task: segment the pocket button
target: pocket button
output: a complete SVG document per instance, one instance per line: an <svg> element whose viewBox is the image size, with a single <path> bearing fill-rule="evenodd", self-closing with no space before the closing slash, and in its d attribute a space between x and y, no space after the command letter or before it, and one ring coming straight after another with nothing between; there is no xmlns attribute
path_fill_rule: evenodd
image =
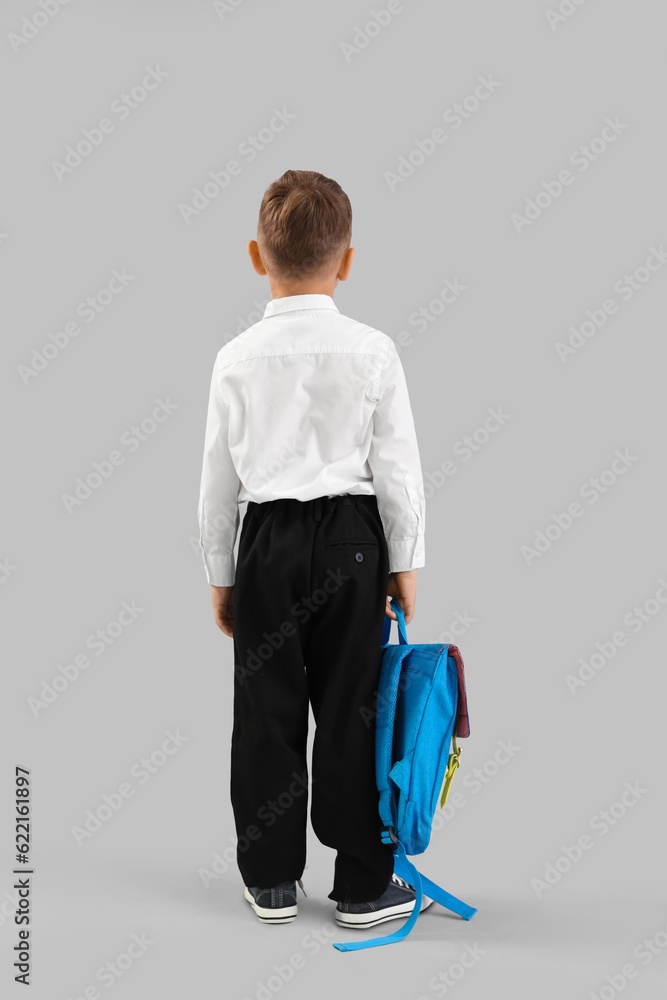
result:
<svg viewBox="0 0 667 1000"><path fill-rule="evenodd" d="M356 552L356 553L355 557L357 562L361 562L363 559L363 554L360 552Z"/></svg>

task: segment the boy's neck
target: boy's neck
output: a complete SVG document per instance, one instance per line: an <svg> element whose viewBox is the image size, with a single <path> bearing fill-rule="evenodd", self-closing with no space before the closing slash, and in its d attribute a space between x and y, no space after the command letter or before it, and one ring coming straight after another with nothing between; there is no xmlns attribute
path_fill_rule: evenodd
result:
<svg viewBox="0 0 667 1000"><path fill-rule="evenodd" d="M309 281L302 281L290 284L268 275L272 299L282 299L289 295L329 295L333 298L334 289L340 280L335 271L330 278L316 277Z"/></svg>
<svg viewBox="0 0 667 1000"><path fill-rule="evenodd" d="M329 281L324 281L320 280L310 283L305 282L297 285L287 285L276 282L270 281L271 295L272 299L280 298L290 296L310 294L323 294L332 297L339 278L333 278Z"/></svg>

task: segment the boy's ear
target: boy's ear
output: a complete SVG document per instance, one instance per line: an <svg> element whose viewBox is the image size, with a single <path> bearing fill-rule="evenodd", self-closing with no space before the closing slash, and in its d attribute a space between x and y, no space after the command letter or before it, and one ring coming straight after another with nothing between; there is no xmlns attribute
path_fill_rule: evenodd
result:
<svg viewBox="0 0 667 1000"><path fill-rule="evenodd" d="M342 281L347 280L350 272L351 266L355 251L355 247L350 247L345 252L342 258L337 274L337 278Z"/></svg>
<svg viewBox="0 0 667 1000"><path fill-rule="evenodd" d="M247 245L247 250L251 260L253 267L258 274L266 276L267 272L262 262L257 242L256 240L250 240Z"/></svg>

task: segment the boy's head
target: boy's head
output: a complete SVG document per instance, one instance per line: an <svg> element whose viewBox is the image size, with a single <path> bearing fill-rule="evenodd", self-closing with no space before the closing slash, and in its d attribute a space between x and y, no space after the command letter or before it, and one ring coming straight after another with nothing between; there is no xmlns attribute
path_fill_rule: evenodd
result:
<svg viewBox="0 0 667 1000"><path fill-rule="evenodd" d="M321 290L331 295L338 280L347 280L354 251L351 244L352 209L348 197L337 182L315 171L288 170L265 191L260 208L256 241L248 241L248 251L256 272L268 275L274 297Z"/></svg>

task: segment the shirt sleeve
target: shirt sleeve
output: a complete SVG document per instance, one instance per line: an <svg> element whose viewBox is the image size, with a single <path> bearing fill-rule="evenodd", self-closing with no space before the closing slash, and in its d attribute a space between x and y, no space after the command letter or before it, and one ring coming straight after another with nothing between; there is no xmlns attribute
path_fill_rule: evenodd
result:
<svg viewBox="0 0 667 1000"><path fill-rule="evenodd" d="M198 510L200 533L200 545L208 581L213 586L233 586L235 576L234 548L239 521L238 495L240 483L228 445L229 421L229 408L223 397L220 387L220 376L216 359L211 380L205 434L203 462Z"/></svg>
<svg viewBox="0 0 667 1000"><path fill-rule="evenodd" d="M368 458L389 553L389 572L409 571L425 566L424 532L425 528L425 500L419 450L404 371L396 348L392 340L383 358L377 384L379 394L373 416L373 434Z"/></svg>

